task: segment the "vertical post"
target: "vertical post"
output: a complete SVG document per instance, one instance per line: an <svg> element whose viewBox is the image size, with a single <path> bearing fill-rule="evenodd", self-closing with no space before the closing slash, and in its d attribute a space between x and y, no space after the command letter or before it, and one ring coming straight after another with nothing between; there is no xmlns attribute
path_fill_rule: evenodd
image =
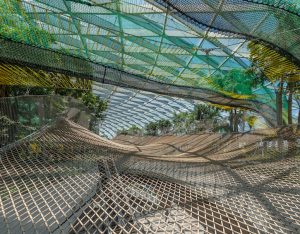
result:
<svg viewBox="0 0 300 234"><path fill-rule="evenodd" d="M103 77L102 80L103 85L105 81L106 71L107 67L105 65Z"/></svg>

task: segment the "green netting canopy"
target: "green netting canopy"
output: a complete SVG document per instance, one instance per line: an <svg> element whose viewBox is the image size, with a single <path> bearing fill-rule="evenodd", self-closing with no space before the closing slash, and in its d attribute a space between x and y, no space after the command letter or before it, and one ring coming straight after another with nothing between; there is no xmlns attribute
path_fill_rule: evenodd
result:
<svg viewBox="0 0 300 234"><path fill-rule="evenodd" d="M211 83L211 77L225 77L232 69L243 70L256 66L249 59L248 42L262 43L278 52L278 62L284 55L297 65L298 43L298 4L288 1L263 2L245 1L213 1L187 2L129 0L109 1L10 1L2 0L0 6L2 11L0 32L3 38L0 57L4 65L2 77L12 75L6 71L10 64L30 67L30 76L41 77L41 72L37 69L48 72L54 72L96 81L183 97L194 98L222 105L237 106L264 113L270 124L274 123L274 91L263 87L249 96L242 93L229 92ZM28 71L18 67L18 79L1 78L1 83L15 85L21 80L19 73L24 73L22 77L28 76ZM40 85L44 82L32 82L27 79L20 84Z"/></svg>

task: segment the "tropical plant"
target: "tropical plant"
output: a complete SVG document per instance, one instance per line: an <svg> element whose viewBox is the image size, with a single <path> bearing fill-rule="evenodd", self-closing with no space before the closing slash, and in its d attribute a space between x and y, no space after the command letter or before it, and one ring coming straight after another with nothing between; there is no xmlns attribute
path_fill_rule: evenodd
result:
<svg viewBox="0 0 300 234"><path fill-rule="evenodd" d="M245 111L241 110L237 111L237 110L230 107L225 107L217 105L201 104L196 104L192 112L186 112L174 113L170 119L163 119L153 122L148 123L145 127L145 132L134 125L127 129L123 129L117 133L119 134L134 135L141 135L143 134L155 136L157 135L172 134L180 135L185 134L197 133L205 131L214 132L239 132L239 125L241 130L245 131L245 122L248 122L248 124L252 129L253 124L256 119L252 118L246 118ZM225 113L229 111L230 112L236 111L235 115L229 114L228 120ZM230 120L234 117L237 120Z"/></svg>
<svg viewBox="0 0 300 234"><path fill-rule="evenodd" d="M156 122L151 122L147 124L145 128L147 136L148 135L152 135L154 136L158 134L158 123Z"/></svg>
<svg viewBox="0 0 300 234"><path fill-rule="evenodd" d="M0 36L22 42L47 48L55 41L54 37L47 31L39 27L36 22L33 21L28 15L24 9L21 1L17 0L1 0L0 3Z"/></svg>
<svg viewBox="0 0 300 234"><path fill-rule="evenodd" d="M141 135L142 133L142 129L141 129L135 125L132 125L130 128L126 129L121 129L123 130L118 131L117 135L121 134L124 135Z"/></svg>
<svg viewBox="0 0 300 234"><path fill-rule="evenodd" d="M217 107L209 105L203 104L196 104L194 109L192 112L188 112L174 113L172 118L170 120L164 119L160 120L156 122L150 122L146 127L146 135L163 135L168 133L177 134L182 134L195 133L203 131L214 131L220 129L220 126L223 124L221 114L221 109Z"/></svg>
<svg viewBox="0 0 300 234"><path fill-rule="evenodd" d="M264 80L261 75L258 74L252 69L245 70L233 69L223 76L219 75L213 76L210 77L208 81L212 87L216 88L226 93L233 96L238 95L252 95L253 93L253 89L262 84Z"/></svg>
<svg viewBox="0 0 300 234"><path fill-rule="evenodd" d="M230 71L223 77L219 75L213 76L210 77L208 82L214 87L221 91L227 95L234 97L243 98L254 98L253 89L263 85L265 79L261 73L255 69L250 68L246 70L242 70L234 69ZM244 124L243 121L243 111L232 107L228 107L229 115L229 127L230 131L234 132L238 132L238 127L240 123Z"/></svg>
<svg viewBox="0 0 300 234"><path fill-rule="evenodd" d="M172 124L170 120L164 119L162 119L158 121L157 126L158 130L160 133L161 134L165 134L169 132L172 126Z"/></svg>
<svg viewBox="0 0 300 234"><path fill-rule="evenodd" d="M209 105L201 104L196 104L194 110L195 120L199 120L210 119L215 118L220 116L220 112L221 110L217 107Z"/></svg>
<svg viewBox="0 0 300 234"><path fill-rule="evenodd" d="M297 125L297 130L300 130L300 95L297 91L294 96L295 101L298 108L298 118L297 122L298 126Z"/></svg>
<svg viewBox="0 0 300 234"><path fill-rule="evenodd" d="M250 115L252 116L248 116L246 119L247 122L250 128L251 131L257 119L257 116Z"/></svg>
<svg viewBox="0 0 300 234"><path fill-rule="evenodd" d="M179 113L174 113L172 120L173 126L173 133L176 134L185 134L190 132L195 129L195 123L194 113L192 112L183 112Z"/></svg>
<svg viewBox="0 0 300 234"><path fill-rule="evenodd" d="M82 100L83 102L95 116L96 117L102 119L104 118L103 113L107 108L108 106L106 101L102 100L101 100L99 96L97 96L91 92L85 92L82 96Z"/></svg>
<svg viewBox="0 0 300 234"><path fill-rule="evenodd" d="M287 99L288 107L288 116L287 123L292 125L292 111L293 95L295 91L296 84L300 79L300 67L288 58L277 51L265 45L254 42L250 42L248 46L250 53L250 57L253 62L259 67L265 76L273 85L275 91L276 97L277 123L278 127L284 125L285 123L283 116L283 99L285 98L285 94L288 94L288 101Z"/></svg>
<svg viewBox="0 0 300 234"><path fill-rule="evenodd" d="M91 90L80 90L76 89L37 87L13 86L6 86L5 96L35 95L47 95L58 94L64 96L69 96L74 98L80 102L75 105L82 104L84 105L80 108L84 110L84 107L87 108L89 115L89 129L95 132L98 132L98 127L99 123L104 117L104 113L108 106L107 101L103 100L98 96L92 93ZM48 111L42 110L48 106L43 103L37 105L37 103L31 103L22 105L21 101L18 102L18 107L15 105L10 108L18 108L19 116L21 124L22 123L29 126L38 126L42 123L38 123L48 118L41 117ZM53 105L56 106L57 110L61 109L64 110L65 108L63 102L54 102Z"/></svg>

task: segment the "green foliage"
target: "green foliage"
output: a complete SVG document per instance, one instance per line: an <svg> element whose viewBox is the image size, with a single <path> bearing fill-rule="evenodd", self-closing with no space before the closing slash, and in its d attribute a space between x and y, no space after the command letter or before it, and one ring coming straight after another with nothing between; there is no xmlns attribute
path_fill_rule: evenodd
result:
<svg viewBox="0 0 300 234"><path fill-rule="evenodd" d="M248 119L244 119L244 112L241 111L231 110L228 116L223 109L211 105L205 104L196 104L192 112L187 112L175 113L171 119L165 119L159 120L155 122L151 122L146 125L144 134L154 136L168 134L174 134L178 135L185 134L193 134L205 131L212 132L232 132L234 127L234 131L238 131L238 126L241 126L241 129L244 129L245 125L245 121L250 122L248 123L251 129L256 119L253 116ZM124 129L118 132L118 134L135 135L142 135L143 133L142 129L138 129L134 124L133 126L126 130Z"/></svg>
<svg viewBox="0 0 300 234"><path fill-rule="evenodd" d="M108 106L107 101L102 100L99 96L94 95L90 90L84 90L70 89L66 89L62 88L64 89L56 89L56 93L65 96L71 96L77 99L78 99L82 100L83 104L87 107L96 118L103 119L103 113L107 108Z"/></svg>
<svg viewBox="0 0 300 234"><path fill-rule="evenodd" d="M0 0L0 36L18 41L24 42L28 44L35 45L48 48L55 40L53 36L47 31L41 28L28 16L23 7L21 2L17 0Z"/></svg>
<svg viewBox="0 0 300 234"><path fill-rule="evenodd" d="M11 86L4 86L8 89L5 90L8 97L24 95L28 97L18 98L9 98L10 105L7 105L7 110L0 117L0 123L1 133L7 136L5 141L0 142L0 147L7 144L23 138L48 123L61 116L65 116L66 112L71 108L75 108L75 115L71 117L75 122L78 120L84 120L77 123L82 123L95 133L99 133L99 120L102 120L104 116L103 113L107 108L107 102L102 100L90 91L82 90L60 89L35 87ZM74 98L65 98L57 96L51 96L52 93ZM30 95L47 95L44 97L35 97Z"/></svg>
<svg viewBox="0 0 300 234"><path fill-rule="evenodd" d="M202 131L211 130L216 131L214 130L218 129L221 121L221 109L218 108L210 105L204 104L196 104L193 112L186 112L182 113L174 114L173 120L173 124L174 126L173 131L175 134L179 134L194 133Z"/></svg>
<svg viewBox="0 0 300 234"><path fill-rule="evenodd" d="M251 95L252 93L253 88L255 88L259 85L263 83L263 80L261 76L256 74L253 70L240 70L234 69L229 72L223 77L219 75L215 76L212 76L210 80L213 86L218 88L219 89L236 94L247 95Z"/></svg>
<svg viewBox="0 0 300 234"><path fill-rule="evenodd" d="M184 122L189 121L187 122L192 122L194 118L193 113L186 112L182 112L180 113L174 113L173 119L171 120L173 120L173 124L178 125L182 124Z"/></svg>
<svg viewBox="0 0 300 234"><path fill-rule="evenodd" d="M89 90L65 89L67 88L50 88L36 87L14 86L5 86L6 90L7 96L11 96L32 95L45 95L58 94L64 96L70 96L76 99L77 99L81 100L84 105L88 108L95 117L99 119L103 119L103 112L107 109L108 105L106 101L100 99L100 97L99 97L94 94Z"/></svg>
<svg viewBox="0 0 300 234"><path fill-rule="evenodd" d="M128 129L122 129L122 130L118 132L118 134L129 135L139 135L142 131L140 128L135 125L133 125Z"/></svg>
<svg viewBox="0 0 300 234"><path fill-rule="evenodd" d="M251 129L252 129L257 119L257 116L250 116L246 118L246 120L250 128Z"/></svg>
<svg viewBox="0 0 300 234"><path fill-rule="evenodd" d="M169 132L172 126L172 124L170 120L164 119L162 119L158 121L157 125L158 129L161 133L165 133Z"/></svg>
<svg viewBox="0 0 300 234"><path fill-rule="evenodd" d="M149 122L151 123L147 124L145 130L146 130L146 134L148 135L152 135L154 136L158 134L158 122Z"/></svg>
<svg viewBox="0 0 300 234"><path fill-rule="evenodd" d="M6 89L7 96L14 96L31 95L50 95L54 93L54 89L53 88L41 87L35 87L17 86L12 86L8 85L10 86L5 86L5 91Z"/></svg>
<svg viewBox="0 0 300 234"><path fill-rule="evenodd" d="M287 82L292 82L300 80L300 69L299 65L294 62L289 58L277 51L263 44L258 43L254 42L249 42L248 47L250 54L250 58L262 72L263 72L267 79L273 83L277 83L278 81L283 80ZM300 23L299 26L300 28Z"/></svg>
<svg viewBox="0 0 300 234"><path fill-rule="evenodd" d="M150 122L146 127L146 135L161 135L169 133L176 134L182 134L193 133L210 129L211 130L219 129L220 125L221 113L221 109L216 107L204 104L196 104L193 112L187 112L175 113L170 121L165 119L154 122Z"/></svg>
<svg viewBox="0 0 300 234"><path fill-rule="evenodd" d="M169 132L172 127L172 122L170 120L164 119L162 119L156 122L150 122L150 123L146 125L146 134L148 135L152 135L154 136L160 134L165 134Z"/></svg>
<svg viewBox="0 0 300 234"><path fill-rule="evenodd" d="M82 95L82 100L85 105L95 114L95 117L102 119L104 118L103 113L107 108L108 106L107 101L101 100L100 97L95 95L91 92L87 92Z"/></svg>
<svg viewBox="0 0 300 234"><path fill-rule="evenodd" d="M221 110L219 108L212 106L202 104L198 104L195 106L194 113L195 117L194 115L195 120L201 120L210 119L218 117L220 117L220 114Z"/></svg>
<svg viewBox="0 0 300 234"><path fill-rule="evenodd" d="M277 121L276 125L281 126L285 124L292 124L293 120L292 115L293 95L294 97L295 87L300 78L300 68L298 64L297 64L288 57L280 52L263 44L251 41L248 45L248 47L250 54L250 58L254 64L255 63L264 74L268 80L272 82L274 89L268 92L275 94L275 98L270 97L269 106L276 106L276 115ZM288 93L288 100L286 94L284 93ZM289 40L288 36L285 40Z"/></svg>
<svg viewBox="0 0 300 234"><path fill-rule="evenodd" d="M132 125L129 129L129 131L134 133L138 133L141 129L135 125Z"/></svg>
<svg viewBox="0 0 300 234"><path fill-rule="evenodd" d="M174 113L172 120L173 126L173 132L176 134L182 134L190 132L195 126L194 121L195 123L195 116L194 112L188 113L190 112L182 112L180 113Z"/></svg>

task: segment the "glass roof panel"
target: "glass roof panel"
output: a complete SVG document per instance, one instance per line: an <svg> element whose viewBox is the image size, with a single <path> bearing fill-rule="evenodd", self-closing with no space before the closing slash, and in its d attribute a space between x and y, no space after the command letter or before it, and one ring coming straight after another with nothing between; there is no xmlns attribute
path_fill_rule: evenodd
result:
<svg viewBox="0 0 300 234"><path fill-rule="evenodd" d="M64 0L60 1L40 0L22 1L26 11L35 23L53 35L56 41L50 47L57 50L66 50L70 53L88 58L104 64L152 79L176 84L197 86L201 82L195 82L217 70L221 72L227 70L230 63L235 67L247 67L251 63L246 59L249 55L246 47L241 48L240 45L244 40L228 37L208 30L195 30L179 18L173 16L172 12L162 6L142 0L91 1L87 1L92 7L76 1ZM213 11L213 7L202 4L205 9L200 8L197 10ZM235 60L242 56L244 60ZM224 61L229 56L230 60Z"/></svg>

